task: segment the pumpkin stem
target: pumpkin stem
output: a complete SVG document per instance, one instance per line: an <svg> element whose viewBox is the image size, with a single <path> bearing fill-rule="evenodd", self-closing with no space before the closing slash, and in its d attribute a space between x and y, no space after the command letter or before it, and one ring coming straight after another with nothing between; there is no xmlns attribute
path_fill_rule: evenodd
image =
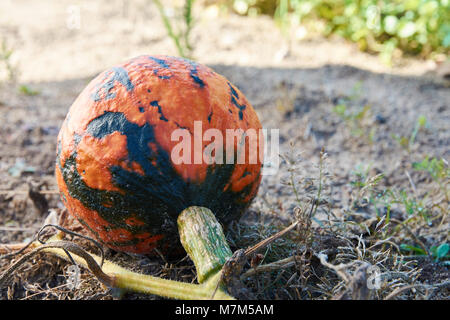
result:
<svg viewBox="0 0 450 320"><path fill-rule="evenodd" d="M197 271L198 282L203 283L212 275L217 273L223 266L228 259L232 256L232 252L226 240L221 226L213 214L208 208L193 206L182 211L178 218L178 226L181 242L184 248L194 263Z"/></svg>
<svg viewBox="0 0 450 320"><path fill-rule="evenodd" d="M128 270L112 262L105 260L102 270L106 275L112 279L112 287L148 294L153 294L169 298L187 300L207 300L211 299L226 300L232 300L235 298L228 294L219 286L221 274L221 272L217 272L206 281L200 285L164 279L157 277L137 273ZM67 256L64 250L60 248L50 248L43 248L42 251L48 252L67 260ZM80 265L89 269L90 267L82 257L76 254L72 254L73 259ZM99 264L102 258L94 254L89 255ZM47 243L51 246L54 240L49 240ZM37 248L44 245L37 242Z"/></svg>

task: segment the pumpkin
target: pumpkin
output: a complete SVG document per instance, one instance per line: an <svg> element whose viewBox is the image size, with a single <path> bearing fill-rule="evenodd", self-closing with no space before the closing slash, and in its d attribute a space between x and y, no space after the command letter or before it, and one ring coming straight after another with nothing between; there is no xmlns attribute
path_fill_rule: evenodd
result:
<svg viewBox="0 0 450 320"><path fill-rule="evenodd" d="M186 163L173 160L172 151L181 140L173 141L172 134L176 129L191 133L192 142L192 156L204 150L212 141L201 141L201 148L194 149L195 121L200 121L202 130L217 129L226 137L226 129L261 130L261 125L255 111L242 93L224 77L205 66L186 59L167 56L139 56L102 73L92 80L73 103L59 132L57 144L56 177L62 200L67 209L87 230L95 238L112 249L131 253L148 254L157 248L169 254L181 248L177 231L177 218L180 212L190 206L203 206L212 210L219 222L226 226L231 221L239 218L256 195L261 178L261 156L253 164L249 161L228 163L211 163L206 161ZM238 147L246 147L244 155L249 155L249 137L244 136L244 140L235 139L234 143L223 147L224 154L230 148L237 152ZM258 153L262 147L258 144Z"/></svg>

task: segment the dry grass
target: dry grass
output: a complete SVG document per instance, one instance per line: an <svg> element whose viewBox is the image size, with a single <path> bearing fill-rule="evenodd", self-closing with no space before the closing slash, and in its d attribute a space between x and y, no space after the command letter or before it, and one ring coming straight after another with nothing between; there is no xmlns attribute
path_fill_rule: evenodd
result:
<svg viewBox="0 0 450 320"><path fill-rule="evenodd" d="M381 175L359 177L359 183L353 183L349 206L344 208L335 205L331 199L333 180L327 170L327 155L322 149L314 176L307 178L292 153L283 157L290 167L290 179L286 183L286 188L292 188L298 202L291 216L293 221L298 221L296 227L287 234L271 243L245 267L240 278L255 299L446 299L449 295L448 255L438 258L433 255L431 248L448 241L448 216L445 210L445 195L431 197L436 201L427 201L423 211L405 215L409 203L397 201L394 192L389 193L381 186L383 179ZM1 289L0 294L3 299L103 299L124 298L128 299L157 298L110 290L101 285L88 271L82 270L78 289L68 288L67 273L68 263L47 255L39 254L20 268L7 287ZM163 256L156 258L129 255L106 250L106 258L132 270L165 278L189 282L195 282L195 271L189 259L185 257L178 261L171 261ZM286 227L286 221L281 221L274 216L257 215L262 220L243 224L233 223L228 230L228 238L233 249L250 247ZM370 199L375 194L379 194L383 188L386 195L383 213ZM4 271L17 257L0 260L0 270ZM405 251L405 244L422 249L429 254L419 255L413 250ZM73 240L85 247L95 251L91 243L84 240ZM440 181L439 185L446 188L431 188L435 192L441 192L447 188L447 181ZM80 230L75 221L71 221L75 230ZM420 185L414 185L415 192L419 193Z"/></svg>

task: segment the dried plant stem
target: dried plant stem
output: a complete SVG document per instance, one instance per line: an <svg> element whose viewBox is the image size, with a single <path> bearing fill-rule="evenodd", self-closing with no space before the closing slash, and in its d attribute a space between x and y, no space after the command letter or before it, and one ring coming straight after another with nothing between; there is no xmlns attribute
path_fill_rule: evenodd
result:
<svg viewBox="0 0 450 320"><path fill-rule="evenodd" d="M319 162L319 177L318 181L319 183L316 200L315 200L317 204L314 208L314 211L313 211L311 216L315 216L321 200L321 197L323 186L324 163L326 155L324 147L323 146L320 153Z"/></svg>
<svg viewBox="0 0 450 320"><path fill-rule="evenodd" d="M285 235L287 233L293 229L298 225L300 221L298 220L279 232L268 238L263 240L257 244L245 250L245 256L249 256L261 249L265 247L274 241Z"/></svg>
<svg viewBox="0 0 450 320"><path fill-rule="evenodd" d="M133 272L119 266L105 259L103 267L103 272L113 278L112 287L148 294L153 294L169 298L191 300L197 300L210 299L220 277L220 272L211 277L203 284L199 285L169 280ZM49 248L44 250L67 260L67 256L62 249L54 248ZM220 300L229 300L234 298L227 294L222 290L218 290L214 298ZM77 255L71 255L77 263L89 269L89 266L84 259ZM91 254L92 258L98 263L101 257Z"/></svg>
<svg viewBox="0 0 450 320"><path fill-rule="evenodd" d="M450 287L450 281L444 281L444 282L437 284L433 285L419 284L407 285L396 289L387 296L386 295L385 300L389 300L392 299L400 294L405 291L416 288L421 288L427 290L434 290L445 287Z"/></svg>
<svg viewBox="0 0 450 320"><path fill-rule="evenodd" d="M200 284L193 284L159 278L130 271L104 259L102 247L95 240L82 236L94 242L100 249L102 256L98 256L87 252L74 242L61 240L65 233L71 234L75 236L80 235L56 225L45 225L39 232L32 243L3 245L0 249L9 256L19 253L27 252L6 271L0 277L0 287L26 261L39 252L46 252L87 268L106 286L148 294L153 294L169 298L191 300L209 299L230 300L235 298L225 291L225 287L234 296L239 293L235 289L240 288L239 281L242 268L248 257L260 250L296 227L300 221L295 222L283 230L253 246L245 250L238 250L239 256L232 255L220 225L211 211L206 208L193 206L186 209L179 215L178 223L180 238L184 248L195 264ZM48 227L55 227L61 231L44 243L40 238L42 231ZM268 266L259 268L258 272L275 267L282 268L293 264L296 260L292 257Z"/></svg>
<svg viewBox="0 0 450 320"><path fill-rule="evenodd" d="M299 256L292 256L287 258L270 263L263 265L257 266L253 268L250 269L243 274L241 276L241 280L248 278L257 274L268 272L276 271L276 270L288 268L293 266L297 263L295 262L301 259L301 257Z"/></svg>
<svg viewBox="0 0 450 320"><path fill-rule="evenodd" d="M67 252L73 253L79 257L79 261L90 269L102 283L111 286L114 282L114 278L104 273L101 268L93 257L88 253L80 247L74 243L67 241L55 240L48 243L44 244L37 243L35 248L31 251L24 255L9 268L0 276L0 286L2 286L17 269L27 261L33 257L38 252L57 248L60 249L66 259L68 256ZM68 258L73 261L72 259L72 255Z"/></svg>
<svg viewBox="0 0 450 320"><path fill-rule="evenodd" d="M26 247L30 243L15 243L11 244L0 244L0 255L9 254L16 251L21 250ZM32 248L33 247L29 247L30 251Z"/></svg>
<svg viewBox="0 0 450 320"><path fill-rule="evenodd" d="M51 240L45 244L37 242L33 243L34 249L25 255L9 268L0 278L0 286L8 279L11 274L25 262L37 253L41 251L49 253L70 261L65 251L70 251L71 256L76 263L88 269L103 283L109 287L118 288L148 294L153 294L169 298L192 300L210 299L215 290L220 279L220 271L211 276L203 284L199 285L169 280L133 272L119 266L105 259L102 269L100 267L101 257L87 252L74 243L66 241L55 240ZM219 288L214 296L215 299L222 300L229 300L233 298Z"/></svg>
<svg viewBox="0 0 450 320"><path fill-rule="evenodd" d="M209 209L198 207L189 207L180 214L179 221L179 229L183 246L195 263L199 277L199 285L164 279L130 271L104 259L101 247L95 240L91 239L100 249L102 256L97 256L86 251L73 242L61 240L64 233L77 235L69 230L53 225L46 225L42 227L34 242L26 244L5 245L2 249L10 256L18 253L10 253L14 250L21 252L29 251L17 261L5 272L0 277L0 286L25 262L37 253L41 251L53 254L89 269L101 282L107 286L148 294L153 294L169 298L189 300L212 299L227 300L235 299L225 292L222 280L222 266L232 254L219 223ZM45 243L40 240L41 231L47 227L55 227L61 231Z"/></svg>
<svg viewBox="0 0 450 320"><path fill-rule="evenodd" d="M168 35L174 42L179 54L183 57L187 57L186 53L182 44L180 41L180 35L175 33L172 27L170 20L165 11L164 8L163 4L158 0L153 0L158 9L162 19L165 27L168 33ZM191 20L189 20L189 23L191 23ZM187 33L185 36L188 37ZM190 25L187 26L190 27Z"/></svg>
<svg viewBox="0 0 450 320"><path fill-rule="evenodd" d="M347 283L350 283L350 279L346 272L341 270L344 270L358 262L357 260L348 264L344 264L334 265L328 262L327 259L328 259L327 255L326 255L322 253L318 253L320 254L315 254L317 258L319 258L321 264L335 271L338 276Z"/></svg>

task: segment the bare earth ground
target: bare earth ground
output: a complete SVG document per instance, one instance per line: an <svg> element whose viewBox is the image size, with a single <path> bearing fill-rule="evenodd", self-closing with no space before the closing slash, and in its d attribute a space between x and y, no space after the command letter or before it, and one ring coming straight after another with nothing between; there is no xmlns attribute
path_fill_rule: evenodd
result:
<svg viewBox="0 0 450 320"><path fill-rule="evenodd" d="M369 177L383 172L384 176L377 189L392 188L406 191L420 200L436 188L428 174L411 169L412 163L428 156L448 160L450 155L450 92L448 82L428 72L434 67L430 62L406 59L393 69L381 64L378 58L358 51L354 46L338 39L327 40L313 36L292 43L289 52L285 51L285 41L270 19L215 15L213 10L197 12L198 20L193 32L194 57L198 62L207 64L239 87L256 109L265 128L280 128L280 151L285 160L276 175L264 177L258 196L240 225L230 229L244 232L244 238L236 239L236 232L229 236L236 247L248 245L278 230L270 226L287 226L294 217L294 208L299 205L306 212L311 197L317 194L320 171L324 172L322 199L324 203L318 209L317 220L325 221L330 215L372 227L368 221L376 221L376 213L361 204L350 218L346 215L355 196L351 183L359 170ZM128 58L142 54L177 54L151 1L136 1L133 6L124 6L122 1L79 1L81 10L81 29L67 29L68 9L72 1L41 1L2 1L0 8L0 33L14 49L13 61L18 71L17 83L4 83L0 88L0 243L18 242L30 239L43 224L48 208L63 208L58 196L53 172L54 168L56 135L69 107L78 94L97 73ZM64 268L68 265L56 258L36 259L15 277L12 286L0 289L0 298L69 299L112 298L88 272L83 273L81 289L75 292L65 288ZM346 288L335 274L329 280L328 286L318 284L318 279L325 279L327 274L316 258L309 257L307 272L291 268L246 283L260 299L331 298ZM138 271L174 279L193 281L193 268L187 260L176 264L153 258L129 256L108 251L108 257ZM395 280L403 285L441 283L449 279L449 266L428 258L415 261L410 269L400 267L394 269L408 276ZM427 246L448 242L449 218L445 216L414 226L415 237ZM342 254L340 247L361 245L353 239L340 240L337 231L327 233L315 222L319 246L313 250L336 248L335 256ZM350 125L333 112L333 106L344 103L350 111L360 110L366 105L371 107L358 124L359 133L352 133ZM410 137L420 115L426 116L427 126L420 130L409 151L399 145L392 135ZM406 292L397 295L406 298L448 298L448 285L437 290ZM273 260L285 258L303 247L293 242L292 252L275 253L277 246L271 247ZM400 207L391 213L400 222L410 217ZM25 84L39 94L29 96L18 91L19 84ZM448 204L432 195L426 201L442 204L444 212L448 211ZM45 200L28 196L29 188L44 193ZM396 287L392 287L376 294L375 298L386 298ZM407 234L399 243L417 244L417 240ZM10 261L0 260L0 271L4 271ZM357 236L367 233L365 229L352 230ZM323 147L328 156L325 160L319 156ZM126 298L150 298L147 296L127 295ZM321 159L325 161L322 171L318 169ZM247 229L245 221L254 221L253 225ZM362 255L357 259L374 261ZM307 289L313 281L315 290ZM266 285L272 281L280 286ZM292 182L299 188L293 191Z"/></svg>

